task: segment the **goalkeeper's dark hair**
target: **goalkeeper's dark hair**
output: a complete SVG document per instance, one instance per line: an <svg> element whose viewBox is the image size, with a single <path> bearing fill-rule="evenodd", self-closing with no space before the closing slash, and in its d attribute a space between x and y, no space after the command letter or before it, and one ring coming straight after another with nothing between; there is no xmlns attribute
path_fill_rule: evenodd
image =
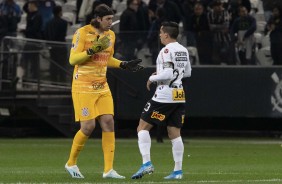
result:
<svg viewBox="0 0 282 184"><path fill-rule="evenodd" d="M108 15L114 15L114 13L112 9L108 6L105 4L101 4L99 5L95 8L93 18L95 18L91 21L91 25L95 27L95 28L99 28L100 27L100 23L97 21L97 17L100 17L101 18Z"/></svg>
<svg viewBox="0 0 282 184"><path fill-rule="evenodd" d="M170 22L165 21L167 22L162 22L162 24L161 24L163 32L168 34L171 38L176 39L177 39L179 32L179 25L175 22L168 21Z"/></svg>

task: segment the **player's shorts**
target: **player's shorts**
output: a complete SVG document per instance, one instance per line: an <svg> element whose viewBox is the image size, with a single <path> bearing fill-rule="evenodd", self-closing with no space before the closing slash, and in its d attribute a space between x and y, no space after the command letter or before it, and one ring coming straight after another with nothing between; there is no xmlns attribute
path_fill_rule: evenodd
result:
<svg viewBox="0 0 282 184"><path fill-rule="evenodd" d="M84 121L94 119L99 116L105 114L110 114L114 115L113 99L110 91L103 93L81 93L73 92L72 95L73 102L75 114L75 120L76 122L80 121Z"/></svg>
<svg viewBox="0 0 282 184"><path fill-rule="evenodd" d="M154 125L165 124L166 126L170 126L180 128L183 126L185 113L185 103L162 103L154 101L152 99L150 100L149 100L145 106L141 115L141 119L145 121L150 124Z"/></svg>

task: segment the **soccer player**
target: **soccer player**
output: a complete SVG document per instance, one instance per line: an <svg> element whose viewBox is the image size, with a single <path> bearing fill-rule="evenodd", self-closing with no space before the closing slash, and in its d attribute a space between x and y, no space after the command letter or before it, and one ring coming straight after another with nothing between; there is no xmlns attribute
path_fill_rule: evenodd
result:
<svg viewBox="0 0 282 184"><path fill-rule="evenodd" d="M96 121L99 123L102 130L102 147L104 155L104 167L103 178L112 178L123 179L125 177L118 174L113 168L115 145L114 120L113 117L114 112L112 96L106 79L106 75L107 67L117 67L131 71L138 71L144 68L138 64L142 61L139 59L128 61L121 61L113 58L115 38L114 32L110 30L113 19L113 11L106 4L100 4L95 11L94 18L90 24L80 28L76 31L73 37L71 52L69 61L71 65L75 66L74 69L72 87L72 96L75 113L75 118L76 122L80 122L80 129L76 134L73 140L69 158L65 166L65 168L73 178L84 178L77 165L77 160L80 153L96 125Z"/></svg>
<svg viewBox="0 0 282 184"><path fill-rule="evenodd" d="M144 108L137 128L138 136L138 144L140 152L142 156L143 163L141 167L132 177L132 179L140 179L146 174L150 174L154 172L154 168L150 156L151 140L149 132L154 125L163 124L167 125L168 136L171 141L173 157L175 164L173 172L163 179L182 179L183 175L182 168L182 164L184 149L183 142L180 133L181 128L184 122L185 108L185 97L182 82L182 78L191 76L191 66L187 49L176 41L179 31L178 24L174 22L163 22L161 27L159 36L160 36L161 43L165 45L159 53L156 64L156 72L150 76L147 82L147 89L150 90L150 85L153 83L157 83L156 91L152 99L148 101Z"/></svg>

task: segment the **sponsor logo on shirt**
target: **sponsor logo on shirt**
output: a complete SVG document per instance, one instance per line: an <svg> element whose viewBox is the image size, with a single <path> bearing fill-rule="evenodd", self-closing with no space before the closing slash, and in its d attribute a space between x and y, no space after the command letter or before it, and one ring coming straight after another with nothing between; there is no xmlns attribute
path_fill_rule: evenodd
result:
<svg viewBox="0 0 282 184"><path fill-rule="evenodd" d="M184 101L185 100L185 96L184 91L183 89L173 89L172 93L173 91L173 100L176 101Z"/></svg>

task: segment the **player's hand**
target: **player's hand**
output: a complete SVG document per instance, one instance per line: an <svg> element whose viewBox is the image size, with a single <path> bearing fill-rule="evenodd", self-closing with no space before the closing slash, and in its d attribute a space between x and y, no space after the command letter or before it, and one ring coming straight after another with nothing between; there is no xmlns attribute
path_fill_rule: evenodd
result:
<svg viewBox="0 0 282 184"><path fill-rule="evenodd" d="M102 38L98 37L97 36L97 40L94 40L93 43L92 47L91 47L95 53L100 52L103 50L107 49L110 45L110 38L107 36L103 36Z"/></svg>
<svg viewBox="0 0 282 184"><path fill-rule="evenodd" d="M134 72L136 72L144 69L145 68L141 65L138 64L142 62L142 60L140 59L133 59L135 60L127 61L122 61L120 65L120 68L128 70Z"/></svg>
<svg viewBox="0 0 282 184"><path fill-rule="evenodd" d="M93 55L94 54L102 51L106 49L110 46L110 38L108 36L104 36L101 38L98 36L96 40L92 41L92 46L87 50L87 54L89 55Z"/></svg>

